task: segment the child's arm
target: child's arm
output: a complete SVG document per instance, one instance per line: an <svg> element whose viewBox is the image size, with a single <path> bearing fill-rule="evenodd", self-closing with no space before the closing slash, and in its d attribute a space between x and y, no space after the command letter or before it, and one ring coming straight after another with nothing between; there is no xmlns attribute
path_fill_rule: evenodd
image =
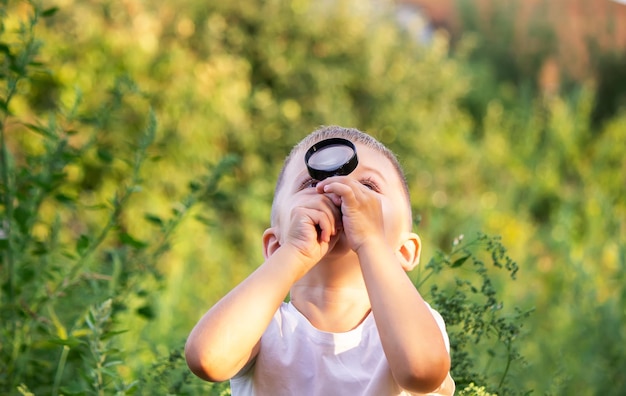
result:
<svg viewBox="0 0 626 396"><path fill-rule="evenodd" d="M260 338L294 282L304 275L327 251L336 238L335 219L338 215L338 208L326 197L315 193L292 199L289 220L281 237L276 227L268 229L263 236L266 246L266 262L224 297L201 318L190 334L185 347L185 353L188 365L193 372L203 379L216 382L230 379L248 362L258 354Z"/></svg>
<svg viewBox="0 0 626 396"><path fill-rule="evenodd" d="M450 358L445 346L443 335L430 310L410 280L402 266L401 261L410 261L415 253L411 251L411 246L390 246L390 243L401 243L406 236L410 241L412 234L395 230L404 226L384 218L383 210L389 211L388 216L398 216L387 196L363 187L359 182L345 178L330 178L317 185L318 191L338 195L341 199L342 223L351 248L357 253L372 309L383 347L393 375L400 386L407 390L424 393L430 392L441 386L448 373L450 366Z"/></svg>
<svg viewBox="0 0 626 396"><path fill-rule="evenodd" d="M430 310L400 265L394 253L382 238L371 238L357 251L375 319L386 356L395 379L404 389L425 393L435 390L444 382L450 367L450 360L441 331Z"/></svg>
<svg viewBox="0 0 626 396"><path fill-rule="evenodd" d="M276 311L287 294L291 285L298 277L296 266L286 266L281 263L293 261L294 254L287 246L279 249L259 268L224 297L203 316L191 332L185 346L185 353L188 365L195 374L203 379L216 382L230 379L249 361L257 354L261 336L267 327Z"/></svg>

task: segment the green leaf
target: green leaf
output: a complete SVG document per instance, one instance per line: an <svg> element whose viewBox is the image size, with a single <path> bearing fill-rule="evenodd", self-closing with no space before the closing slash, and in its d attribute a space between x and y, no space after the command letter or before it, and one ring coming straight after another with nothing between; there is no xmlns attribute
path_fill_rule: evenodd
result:
<svg viewBox="0 0 626 396"><path fill-rule="evenodd" d="M194 219L204 225L209 227L213 227L217 224L216 223L215 221L208 218L199 214L199 215L194 216Z"/></svg>
<svg viewBox="0 0 626 396"><path fill-rule="evenodd" d="M40 15L43 17L50 17L57 13L59 11L59 7L52 7L42 11Z"/></svg>
<svg viewBox="0 0 626 396"><path fill-rule="evenodd" d="M27 231L28 223L29 219L31 216L31 212L22 206L18 206L14 211L13 216L14 214L14 219L15 219L20 230L24 233Z"/></svg>
<svg viewBox="0 0 626 396"><path fill-rule="evenodd" d="M132 247L137 249L141 249L147 247L147 243L137 240L127 233L126 234L125 232L120 234L120 241L124 244Z"/></svg>
<svg viewBox="0 0 626 396"><path fill-rule="evenodd" d="M163 226L163 220L159 217L155 215L151 214L145 214L144 217L146 220L154 224L159 226Z"/></svg>
<svg viewBox="0 0 626 396"><path fill-rule="evenodd" d="M54 134L50 133L50 131L44 127L30 123L23 123L23 125L32 131L42 135L42 136L51 138L55 138Z"/></svg>
<svg viewBox="0 0 626 396"><path fill-rule="evenodd" d="M113 156L110 151L105 149L106 148L98 148L97 153L98 158L101 160L105 163L110 163L112 162L114 157Z"/></svg>
<svg viewBox="0 0 626 396"><path fill-rule="evenodd" d="M76 202L76 198L62 193L59 193L55 195L55 198L58 202L68 204Z"/></svg>
<svg viewBox="0 0 626 396"><path fill-rule="evenodd" d="M34 247L32 253L37 256L40 256L45 255L49 253L49 249L48 248L44 243L38 241L34 243Z"/></svg>
<svg viewBox="0 0 626 396"><path fill-rule="evenodd" d="M149 305L145 305L139 308L138 308L136 312L141 316L147 319L154 319L156 315L155 314L154 309Z"/></svg>
<svg viewBox="0 0 626 396"><path fill-rule="evenodd" d="M10 48L7 44L3 43L0 43L0 52L2 52L6 54L7 56L12 58L12 54L11 53Z"/></svg>
<svg viewBox="0 0 626 396"><path fill-rule="evenodd" d="M79 238L76 244L76 250L79 255L82 255L86 251L90 244L89 237L83 234Z"/></svg>
<svg viewBox="0 0 626 396"><path fill-rule="evenodd" d="M201 188L202 187L200 183L196 181L191 181L189 184L189 189L193 192L199 191Z"/></svg>
<svg viewBox="0 0 626 396"><path fill-rule="evenodd" d="M115 331L108 331L105 333L100 337L102 341L107 340L113 338L118 335L123 334L128 332L130 330L117 330Z"/></svg>
<svg viewBox="0 0 626 396"><path fill-rule="evenodd" d="M462 257L456 260L452 263L450 267L452 268L456 268L461 266L471 255L468 254L468 255Z"/></svg>

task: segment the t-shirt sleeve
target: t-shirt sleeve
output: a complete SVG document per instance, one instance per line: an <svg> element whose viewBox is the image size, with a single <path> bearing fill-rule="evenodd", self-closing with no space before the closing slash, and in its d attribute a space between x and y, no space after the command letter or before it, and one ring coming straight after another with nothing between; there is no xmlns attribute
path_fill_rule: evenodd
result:
<svg viewBox="0 0 626 396"><path fill-rule="evenodd" d="M244 377L249 376L253 374L254 366L255 366L258 355L250 360L235 376L230 380L238 380ZM282 312L286 305L284 302L281 306L276 312L273 317L271 323L275 322L282 323L283 319L282 317L283 313Z"/></svg>

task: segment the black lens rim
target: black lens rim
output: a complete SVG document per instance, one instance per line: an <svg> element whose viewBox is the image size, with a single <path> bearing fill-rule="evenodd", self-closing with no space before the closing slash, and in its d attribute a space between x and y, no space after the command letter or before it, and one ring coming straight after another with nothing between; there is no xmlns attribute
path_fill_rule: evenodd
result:
<svg viewBox="0 0 626 396"><path fill-rule="evenodd" d="M350 174L358 166L358 159L354 143L349 140L341 138L329 138L319 142L310 147L305 154L305 162L309 175L316 180L321 181L332 176L344 176ZM338 167L330 170L324 170L316 169L310 166L309 165L309 160L312 155L321 149L330 145L343 145L352 149L353 153L352 157L347 161Z"/></svg>

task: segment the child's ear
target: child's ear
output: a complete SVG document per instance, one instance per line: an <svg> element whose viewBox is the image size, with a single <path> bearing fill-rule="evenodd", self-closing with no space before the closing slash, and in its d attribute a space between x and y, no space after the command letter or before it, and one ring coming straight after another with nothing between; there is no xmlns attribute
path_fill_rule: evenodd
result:
<svg viewBox="0 0 626 396"><path fill-rule="evenodd" d="M403 243L397 251L397 255L401 262L402 267L406 272L410 271L416 267L419 263L421 250L421 241L418 235L414 233L408 233L405 238Z"/></svg>
<svg viewBox="0 0 626 396"><path fill-rule="evenodd" d="M270 227L264 231L263 236L263 250L264 258L267 260L280 246L279 240L277 234L276 236L276 231L275 227Z"/></svg>

